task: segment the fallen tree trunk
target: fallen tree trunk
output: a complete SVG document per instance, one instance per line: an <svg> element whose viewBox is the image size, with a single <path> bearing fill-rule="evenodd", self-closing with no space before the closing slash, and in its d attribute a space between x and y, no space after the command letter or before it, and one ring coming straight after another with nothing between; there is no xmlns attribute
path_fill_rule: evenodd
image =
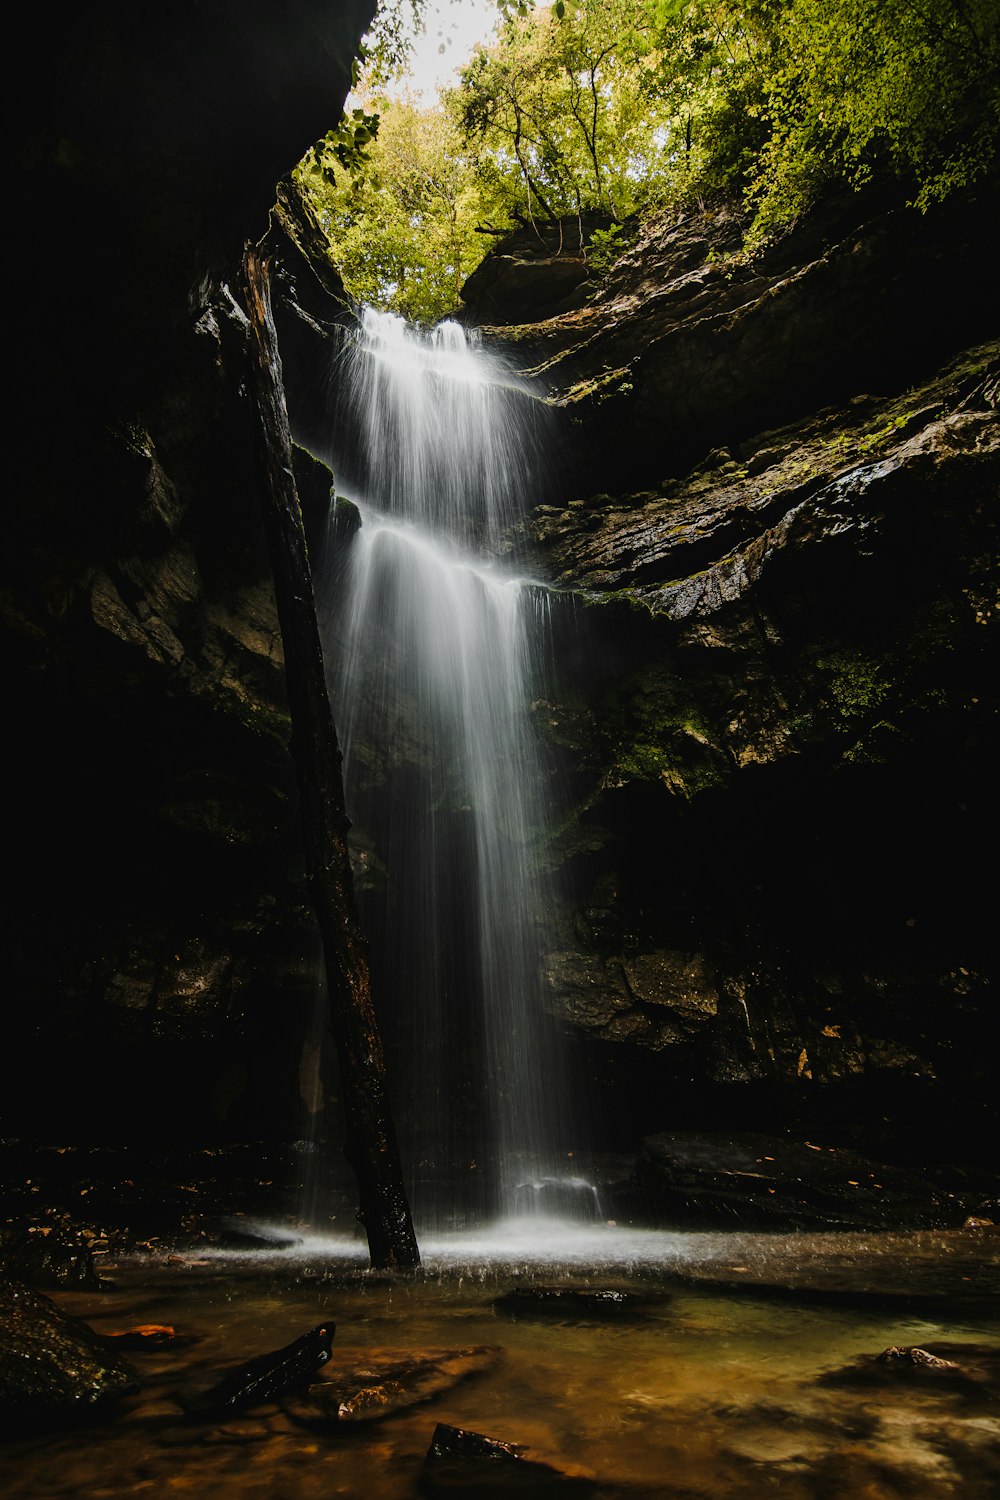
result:
<svg viewBox="0 0 1000 1500"><path fill-rule="evenodd" d="M285 658L286 683L292 726L292 750L299 785L307 874L323 943L330 1001L330 1022L337 1049L346 1115L345 1153L355 1172L372 1264L378 1267L413 1268L420 1264L386 1092L383 1052L372 1003L366 941L357 919L346 837L349 825L345 809L340 753L327 689L304 529L293 475L289 427L270 300L269 261L255 249L247 246L243 266L243 284L250 324L249 356L259 420L261 495Z"/></svg>

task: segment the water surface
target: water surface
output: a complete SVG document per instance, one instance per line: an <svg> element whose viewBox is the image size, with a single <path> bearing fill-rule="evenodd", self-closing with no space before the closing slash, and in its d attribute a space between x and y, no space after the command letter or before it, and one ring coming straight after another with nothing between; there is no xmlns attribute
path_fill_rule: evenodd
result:
<svg viewBox="0 0 1000 1500"><path fill-rule="evenodd" d="M895 1343L947 1348L961 1360L970 1347L997 1346L997 1325L980 1304L961 1305L962 1292L987 1290L996 1276L996 1251L969 1235L751 1236L611 1233L595 1266L600 1234L575 1228L561 1247L536 1227L425 1244L425 1270L415 1278L395 1279L359 1270L353 1241L303 1240L289 1250L238 1254L204 1250L130 1260L113 1268L117 1292L58 1297L100 1331L161 1322L200 1339L190 1347L135 1354L145 1387L108 1426L8 1445L6 1495L116 1497L139 1493L279 1497L414 1497L430 1437L439 1420L528 1446L529 1456L608 1483L608 1494L848 1500L909 1500L915 1496L987 1497L996 1493L999 1426L993 1389L906 1377L872 1388L823 1383L826 1375ZM328 1317L338 1323L331 1374L380 1350L417 1351L495 1344L501 1351L495 1367L388 1419L320 1434L296 1425L276 1404L204 1427L185 1424L176 1397L230 1365L283 1344ZM493 1305L506 1290L557 1280L671 1294L620 1322L577 1315L511 1318ZM710 1282L739 1276L742 1272L780 1286L796 1270L827 1298L731 1292Z"/></svg>

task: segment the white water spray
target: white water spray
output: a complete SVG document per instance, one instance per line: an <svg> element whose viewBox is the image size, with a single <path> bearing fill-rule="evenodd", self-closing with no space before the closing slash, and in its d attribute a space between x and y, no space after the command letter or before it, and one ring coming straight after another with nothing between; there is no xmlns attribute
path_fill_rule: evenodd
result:
<svg viewBox="0 0 1000 1500"><path fill-rule="evenodd" d="M338 663L334 687L350 813L359 831L360 889L381 987L398 1036L397 1082L407 1090L400 1121L405 1150L416 1166L415 1209L424 1224L447 1228L483 1214L525 1212L525 1182L541 1180L565 1145L569 1119L559 1051L541 1006L539 967L544 891L537 872L548 800L529 706L538 644L538 593L502 560L536 481L536 403L452 322L421 336L393 316L368 311L341 368L351 453L335 455L338 475L350 470L363 522L351 545L331 658Z"/></svg>

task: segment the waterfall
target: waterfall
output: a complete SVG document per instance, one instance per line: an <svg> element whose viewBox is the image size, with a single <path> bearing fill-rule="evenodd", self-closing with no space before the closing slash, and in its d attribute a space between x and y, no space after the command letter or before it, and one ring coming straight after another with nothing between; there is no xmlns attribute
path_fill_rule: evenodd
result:
<svg viewBox="0 0 1000 1500"><path fill-rule="evenodd" d="M547 833L547 796L530 707L546 597L508 562L512 534L538 483L538 404L453 322L421 335L395 317L370 311L344 350L339 373L341 407L333 445L338 487L352 490L363 522L336 577L329 652L361 901L383 1013L395 1042L391 1058L404 1151L415 1174L413 1206L425 1227L439 1228L524 1209L523 1186L567 1153L569 1113L558 1046L541 1004L539 964L543 911L550 898L538 873L538 851Z"/></svg>

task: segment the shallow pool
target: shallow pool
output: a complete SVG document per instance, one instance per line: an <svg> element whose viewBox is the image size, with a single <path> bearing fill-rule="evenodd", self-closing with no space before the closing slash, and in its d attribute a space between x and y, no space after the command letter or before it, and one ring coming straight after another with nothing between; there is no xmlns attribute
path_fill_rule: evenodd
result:
<svg viewBox="0 0 1000 1500"><path fill-rule="evenodd" d="M234 1254L210 1249L137 1257L108 1268L115 1291L56 1295L60 1304L104 1333L140 1324L168 1324L197 1342L128 1353L144 1385L107 1424L7 1444L2 1456L5 1496L116 1497L135 1494L288 1497L411 1497L417 1495L422 1465L436 1423L444 1422L525 1446L528 1456L603 1482L600 1494L850 1500L924 1496L993 1497L1000 1486L1000 1414L995 1406L997 1326L986 1300L997 1282L997 1242L961 1233L898 1235L689 1235L576 1232L571 1244L536 1224L425 1244L423 1272L409 1279L365 1272L357 1243L302 1237L291 1247ZM274 1403L214 1424L186 1422L177 1397L209 1384L222 1369L282 1345L328 1318L337 1323L333 1360L316 1379L333 1377L379 1352L498 1346L495 1363L435 1396L383 1419L315 1431ZM576 1309L506 1314L493 1305L509 1289L555 1283L667 1293L620 1317L592 1318ZM976 1378L955 1382L905 1370L870 1384L834 1376L890 1345L932 1346L968 1367Z"/></svg>

